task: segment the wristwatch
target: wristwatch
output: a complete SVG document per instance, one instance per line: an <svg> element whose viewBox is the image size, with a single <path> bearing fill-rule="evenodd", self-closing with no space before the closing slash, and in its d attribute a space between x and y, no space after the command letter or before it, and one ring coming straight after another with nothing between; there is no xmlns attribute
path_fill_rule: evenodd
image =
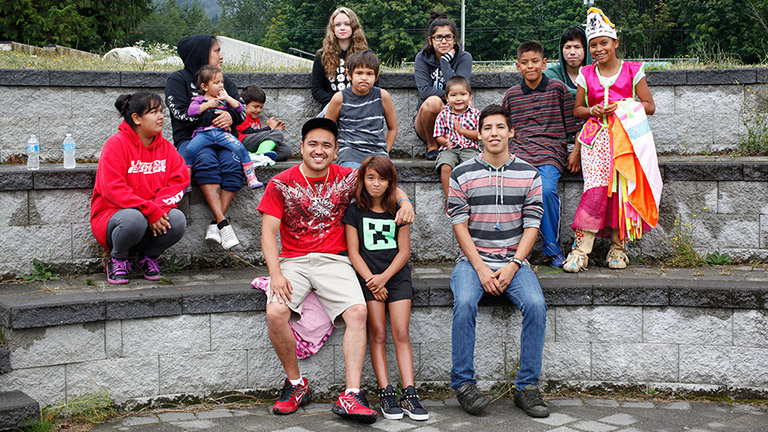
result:
<svg viewBox="0 0 768 432"><path fill-rule="evenodd" d="M523 265L523 263L519 258L513 257L512 259L511 257L511 262L515 263L520 267L524 266Z"/></svg>

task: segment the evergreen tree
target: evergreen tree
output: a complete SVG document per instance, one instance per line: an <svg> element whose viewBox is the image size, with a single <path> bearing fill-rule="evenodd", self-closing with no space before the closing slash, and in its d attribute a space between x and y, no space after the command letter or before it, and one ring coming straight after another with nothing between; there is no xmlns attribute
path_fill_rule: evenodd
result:
<svg viewBox="0 0 768 432"><path fill-rule="evenodd" d="M201 33L214 33L214 28L201 5L198 1L178 3L174 0L162 0L155 5L154 9L145 19L141 25L137 34L133 36L132 40L143 40L148 43L163 43L173 47L184 36Z"/></svg>
<svg viewBox="0 0 768 432"><path fill-rule="evenodd" d="M141 22L151 11L151 0L92 0L88 1L72 0L5 0L0 5L0 38L35 45L58 44L86 50L104 50L125 41Z"/></svg>

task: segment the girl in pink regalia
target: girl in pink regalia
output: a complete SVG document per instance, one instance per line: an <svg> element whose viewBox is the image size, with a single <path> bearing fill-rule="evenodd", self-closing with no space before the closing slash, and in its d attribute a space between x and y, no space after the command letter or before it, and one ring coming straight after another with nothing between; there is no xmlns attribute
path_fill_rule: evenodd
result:
<svg viewBox="0 0 768 432"><path fill-rule="evenodd" d="M574 273L585 269L596 235L612 238L606 261L609 268L624 269L629 262L625 248L627 241L637 239L657 223L662 184L653 140L646 116L654 113L655 105L646 81L643 63L621 61L615 54L619 44L615 27L599 8L591 8L588 12L586 33L589 47L594 63L582 68L576 81L577 89L574 112L575 117L587 120L575 144L580 150L584 181L584 191L572 227L576 232L575 241L563 267L564 271Z"/></svg>

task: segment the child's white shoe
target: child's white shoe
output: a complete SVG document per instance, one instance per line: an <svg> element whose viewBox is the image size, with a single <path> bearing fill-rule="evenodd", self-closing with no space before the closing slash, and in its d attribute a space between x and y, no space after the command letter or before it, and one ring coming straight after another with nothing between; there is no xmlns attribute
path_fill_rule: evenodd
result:
<svg viewBox="0 0 768 432"><path fill-rule="evenodd" d="M220 229L221 240L221 244L224 249L228 250L240 244L240 243L231 225L227 225Z"/></svg>
<svg viewBox="0 0 768 432"><path fill-rule="evenodd" d="M219 229L216 223L212 223L208 225L206 232L205 241L206 241L218 244L221 244L222 240Z"/></svg>

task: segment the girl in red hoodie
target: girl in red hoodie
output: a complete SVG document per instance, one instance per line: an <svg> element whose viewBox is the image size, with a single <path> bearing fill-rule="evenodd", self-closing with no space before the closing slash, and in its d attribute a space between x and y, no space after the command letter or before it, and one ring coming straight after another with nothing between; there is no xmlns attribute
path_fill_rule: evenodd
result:
<svg viewBox="0 0 768 432"><path fill-rule="evenodd" d="M161 278L160 270L157 260L160 254L181 239L186 229L186 219L184 214L176 208L190 179L184 160L172 144L161 136L164 121L162 99L156 94L145 92L119 96L114 105L124 118L117 133L107 140L101 152L91 204L91 227L97 241L111 253L106 265L107 281L113 284L126 284L131 267L128 259L129 253L139 253L138 266L147 280L157 280Z"/></svg>

